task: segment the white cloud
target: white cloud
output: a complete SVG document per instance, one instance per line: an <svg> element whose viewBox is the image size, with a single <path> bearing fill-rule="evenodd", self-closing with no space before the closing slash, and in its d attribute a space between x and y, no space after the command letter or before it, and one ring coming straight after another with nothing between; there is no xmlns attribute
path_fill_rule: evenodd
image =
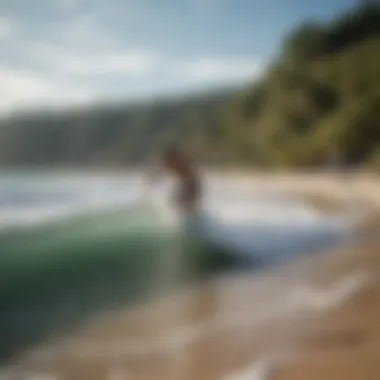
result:
<svg viewBox="0 0 380 380"><path fill-rule="evenodd" d="M131 52L120 53L116 53L103 57L94 60L93 57L77 57L68 62L67 69L73 73L86 74L90 74L121 73L131 73L136 74L148 72L153 68L156 62L156 58L153 53L141 51L129 51Z"/></svg>
<svg viewBox="0 0 380 380"><path fill-rule="evenodd" d="M34 52L45 64L49 65L50 69L56 70L62 73L74 75L86 75L109 74L115 73L122 74L142 74L151 70L157 62L157 57L153 52L145 51L127 51L123 52L91 51L86 52L82 51L76 51L72 49L61 49L49 46L41 46Z"/></svg>
<svg viewBox="0 0 380 380"><path fill-rule="evenodd" d="M217 82L221 81L225 82L246 80L255 78L259 75L263 67L262 63L258 61L250 60L215 59L198 59L186 64L183 68L184 75L186 75L192 80L202 82Z"/></svg>
<svg viewBox="0 0 380 380"><path fill-rule="evenodd" d="M209 56L187 61L166 57L158 52L137 45L131 46L107 24L102 22L102 14L95 13L69 15L67 22L63 19L39 42L31 35L19 35L20 43L11 45L19 59L17 66L25 70L11 70L11 56L6 66L6 58L0 65L0 111L30 107L75 104L92 100L95 96L102 95L103 99L124 96L134 96L138 93L156 93L176 88L184 88L204 87L228 83L236 83L253 79L259 75L263 66L259 61ZM9 19L0 17L0 37L14 33L14 23ZM80 0L50 0L63 7L76 7ZM195 0L207 7L219 5L221 0ZM119 78L123 80L123 84L116 83ZM129 78L130 86L124 85Z"/></svg>
<svg viewBox="0 0 380 380"><path fill-rule="evenodd" d="M152 51L141 49L126 48L119 40L116 36L111 33L109 28L105 28L98 16L90 15L82 16L75 18L59 30L56 36L47 43L33 44L29 49L31 56L48 69L63 74L87 76L101 74L131 74L135 75L145 73L151 70L156 64L158 60L158 56Z"/></svg>
<svg viewBox="0 0 380 380"><path fill-rule="evenodd" d="M5 39L9 37L14 33L15 29L14 23L13 23L11 19L4 17L0 17L0 39Z"/></svg>
<svg viewBox="0 0 380 380"><path fill-rule="evenodd" d="M52 105L62 105L84 103L93 99L94 94L88 89L82 88L73 84L65 83L61 83L33 72L16 70L5 67L0 67L0 111L5 112L11 110L28 107Z"/></svg>
<svg viewBox="0 0 380 380"><path fill-rule="evenodd" d="M63 45L80 48L94 48L98 49L106 47L115 47L115 36L110 33L110 28L105 27L100 21L101 14L97 13L95 14L89 14L77 16L72 20L64 25L62 29L59 29L60 41Z"/></svg>
<svg viewBox="0 0 380 380"><path fill-rule="evenodd" d="M20 52L21 59L17 62L18 70L14 69L10 60L4 59L0 66L0 113L25 108L66 105L84 103L100 98L101 93L110 95L106 82L110 75L114 75L111 80L126 75L139 76L151 71L157 62L157 57L153 52L141 50L121 48L116 37L111 34L99 23L99 19L95 17L85 16L74 18L63 27L57 27L53 33L46 35L45 41L38 42L26 37L17 44L12 45L13 50ZM13 32L13 25L10 20L0 17L0 36ZM92 81L97 74L102 78L103 84Z"/></svg>
<svg viewBox="0 0 380 380"><path fill-rule="evenodd" d="M43 45L44 46L35 47L34 52L35 57L37 58L51 70L66 74L86 76L91 75L118 73L116 74L143 74L153 69L159 58L153 52L145 51L117 51L97 50L82 51L77 49L63 48L57 48L53 46Z"/></svg>

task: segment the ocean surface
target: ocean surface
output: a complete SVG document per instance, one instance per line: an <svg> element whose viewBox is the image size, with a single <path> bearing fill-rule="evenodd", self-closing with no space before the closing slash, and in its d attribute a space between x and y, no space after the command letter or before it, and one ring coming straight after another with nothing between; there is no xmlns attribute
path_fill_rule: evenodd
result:
<svg viewBox="0 0 380 380"><path fill-rule="evenodd" d="M182 216L170 201L174 183L167 179L153 185L147 183L141 173L136 172L114 175L99 175L64 172L8 172L0 172L0 360L6 360L28 347L60 334L94 316L114 308L130 306L163 293L221 273L262 270L295 257L314 253L350 237L352 221L347 214L329 216L313 209L300 199L285 194L264 184L252 186L239 184L221 179L206 180L202 211L189 217Z"/></svg>

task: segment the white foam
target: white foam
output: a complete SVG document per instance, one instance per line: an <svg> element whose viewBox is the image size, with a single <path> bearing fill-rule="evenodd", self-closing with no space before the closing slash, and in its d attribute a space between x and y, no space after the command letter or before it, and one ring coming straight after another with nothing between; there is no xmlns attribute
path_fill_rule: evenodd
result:
<svg viewBox="0 0 380 380"><path fill-rule="evenodd" d="M247 367L240 371L229 375L225 377L225 380L270 380L273 378L273 374L276 368L276 363L275 359L269 358L266 358L256 361Z"/></svg>
<svg viewBox="0 0 380 380"><path fill-rule="evenodd" d="M10 186L8 181L0 183L0 229L6 229L20 227L28 227L94 212L123 207L131 207L142 201L141 192L142 184L134 179L121 179L115 180L94 178L78 179L57 179L43 178L37 183L27 180L22 183L21 179L17 177L17 182Z"/></svg>
<svg viewBox="0 0 380 380"><path fill-rule="evenodd" d="M76 176L27 178L21 176L9 177L0 181L0 229L28 227L74 217L80 215L102 211L122 208L140 207L144 202L157 210L163 223L178 225L181 217L170 199L173 192L174 182L167 179L149 188L141 176L134 175L123 177L93 177L89 176L82 178ZM233 243L235 248L242 252L257 251L263 252L281 250L290 252L299 246L311 243L314 238L325 233L342 233L347 218L336 219L328 217L307 206L299 200L290 199L274 189L256 188L254 192L250 187L238 186L220 187L212 183L206 187L203 208L207 217L201 224L203 229L202 233L220 243Z"/></svg>
<svg viewBox="0 0 380 380"><path fill-rule="evenodd" d="M105 380L127 380L128 378L124 370L120 368L116 367L114 367L108 372Z"/></svg>

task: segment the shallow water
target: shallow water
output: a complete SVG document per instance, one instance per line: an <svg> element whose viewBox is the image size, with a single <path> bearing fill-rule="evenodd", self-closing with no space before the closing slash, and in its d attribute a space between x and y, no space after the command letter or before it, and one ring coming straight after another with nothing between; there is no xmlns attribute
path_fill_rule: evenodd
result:
<svg viewBox="0 0 380 380"><path fill-rule="evenodd" d="M0 358L6 359L28 346L42 341L73 327L96 314L135 303L223 271L261 267L285 260L294 255L313 251L342 240L345 236L346 230L340 219L329 219L296 200L291 199L274 190L270 193L266 189L220 185L212 182L207 184L202 214L191 220L187 230L181 218L168 201L172 184L164 183L156 189L147 189L141 176L137 173L120 176L95 176L66 173L8 173L0 174L0 337Z"/></svg>

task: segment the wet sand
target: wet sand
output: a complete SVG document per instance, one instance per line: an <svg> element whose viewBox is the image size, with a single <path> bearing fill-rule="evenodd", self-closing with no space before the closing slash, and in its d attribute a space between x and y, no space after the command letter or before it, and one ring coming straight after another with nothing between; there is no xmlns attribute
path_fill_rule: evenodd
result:
<svg viewBox="0 0 380 380"><path fill-rule="evenodd" d="M1 374L5 379L94 380L154 379L177 380L246 380L258 379L277 380L323 380L327 379L368 380L380 380L380 240L375 232L380 230L380 220L376 204L371 202L372 211L363 221L360 231L363 238L358 242L299 260L258 274L212 280L182 292L129 311L109 313L96 321L89 322L67 336L59 338L13 361Z"/></svg>

